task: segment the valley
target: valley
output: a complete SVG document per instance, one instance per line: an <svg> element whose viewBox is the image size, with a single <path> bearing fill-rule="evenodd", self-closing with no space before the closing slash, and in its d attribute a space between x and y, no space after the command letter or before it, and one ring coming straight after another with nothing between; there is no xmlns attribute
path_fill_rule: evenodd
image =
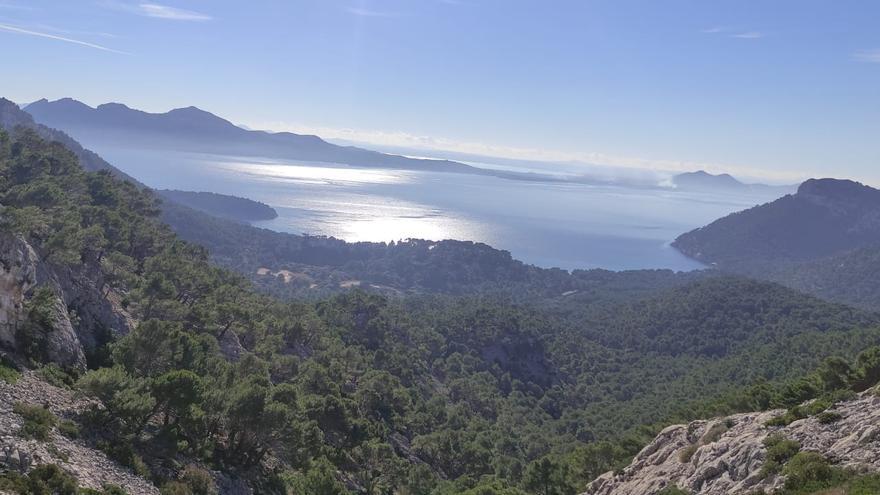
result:
<svg viewBox="0 0 880 495"><path fill-rule="evenodd" d="M192 195L167 195L163 201L106 162L6 104L0 121L26 124L3 133L4 274L11 309L4 317L2 378L12 385L23 377L84 394L94 402L84 411L55 410L83 433L76 446L134 471L140 479L126 489L148 482L157 490L195 490L194 472L212 488L238 486L250 493L346 493L378 490L439 494L534 493L551 483L557 493L578 493L609 470L622 469L669 423L774 408L793 408L801 402L879 378L875 361L861 356L880 343L880 316L871 311L824 300L769 281L754 280L721 268L683 272L668 270L561 270L532 266L486 244L453 240L349 243L338 239L275 232L222 216L215 203L236 204L242 200L217 198L192 204ZM31 459L39 444L15 445ZM28 480L7 476L4 490Z"/></svg>

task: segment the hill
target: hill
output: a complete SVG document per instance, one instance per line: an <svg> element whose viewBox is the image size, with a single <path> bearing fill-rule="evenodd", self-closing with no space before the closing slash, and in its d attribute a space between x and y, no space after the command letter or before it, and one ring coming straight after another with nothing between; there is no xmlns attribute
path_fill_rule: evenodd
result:
<svg viewBox="0 0 880 495"><path fill-rule="evenodd" d="M275 210L266 204L245 198L208 192L199 192L172 190L160 190L156 192L161 196L177 204L182 205L219 217L243 222L276 219L278 215Z"/></svg>
<svg viewBox="0 0 880 495"><path fill-rule="evenodd" d="M783 264L810 261L874 244L880 243L880 191L852 181L831 179L812 179L803 183L795 194L786 196L778 200L727 216L708 225L679 236L672 245L688 256L718 267L745 273L757 273Z"/></svg>
<svg viewBox="0 0 880 495"><path fill-rule="evenodd" d="M26 106L25 110L39 122L49 127L63 129L80 141L93 147L98 143L111 143L116 148L166 149L225 155L250 156L342 164L351 166L467 173L484 173L481 169L448 160L417 159L377 152L350 146L340 146L329 143L316 136L302 135L287 132L273 133L244 129L206 111L193 107L175 109L165 113L148 113L117 103L107 103L94 108L69 98L54 101L40 100Z"/></svg>
<svg viewBox="0 0 880 495"><path fill-rule="evenodd" d="M709 191L728 192L773 194L782 195L794 192L795 186L777 186L755 183L748 184L742 182L727 173L715 175L702 170L693 172L682 173L672 177L672 183L676 188L697 191Z"/></svg>
<svg viewBox="0 0 880 495"><path fill-rule="evenodd" d="M697 393L707 398L761 379L777 381L809 369L830 352L851 356L878 340L878 316L810 298L773 284L731 278L690 281L664 288L639 276L630 284L608 273L592 273L576 293L524 302L480 292L453 297L435 294L390 298L355 290L314 302L278 300L258 293L242 278L210 263L205 249L180 241L160 220L153 193L104 172L86 172L78 166L75 154L26 130L0 134L0 202L3 206L3 348L3 381L32 369L61 386L75 388L96 405L66 418L81 432L82 442L176 494L217 482L206 469L263 493L348 493L375 490L417 493L528 493L551 481L560 493L572 493L610 458L614 463L635 452L645 433L621 440L607 457L603 447L641 424L657 422L688 405ZM59 429L40 408L45 398L33 396L15 419L35 423L21 433Z"/></svg>

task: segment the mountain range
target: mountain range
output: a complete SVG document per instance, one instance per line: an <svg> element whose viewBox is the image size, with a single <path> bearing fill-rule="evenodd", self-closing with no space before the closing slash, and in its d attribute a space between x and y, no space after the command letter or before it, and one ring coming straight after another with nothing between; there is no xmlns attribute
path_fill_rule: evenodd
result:
<svg viewBox="0 0 880 495"><path fill-rule="evenodd" d="M285 132L273 133L245 128L204 110L194 107L179 108L163 113L149 113L118 103L108 103L92 107L70 97L53 101L42 99L23 107L38 122L51 128L63 130L88 147L98 149L106 147L115 148L154 149L303 161L356 167L463 173L494 176L502 179L557 183L567 181L597 185L625 185L643 188L657 187L656 182L644 179L622 178L612 179L607 176L577 175L552 173L545 165L540 172L481 168L453 160L414 158L391 153L384 153L353 146L342 146L330 143L317 136ZM726 174L714 175L700 171L676 175L671 181L678 190L716 191L760 194L764 196L782 195L792 191L793 187L743 183ZM481 157L465 156L473 161Z"/></svg>
<svg viewBox="0 0 880 495"><path fill-rule="evenodd" d="M320 162L349 166L468 173L481 173L480 169L448 160L419 159L381 153L351 146L340 146L329 143L316 136L295 134L287 132L273 133L245 129L215 115L195 107L180 108L164 113L148 113L117 103L102 104L94 108L72 99L66 98L55 101L39 100L23 108L38 121L50 127L64 130L76 139L90 146L100 143L110 143L116 147L127 147L171 150Z"/></svg>

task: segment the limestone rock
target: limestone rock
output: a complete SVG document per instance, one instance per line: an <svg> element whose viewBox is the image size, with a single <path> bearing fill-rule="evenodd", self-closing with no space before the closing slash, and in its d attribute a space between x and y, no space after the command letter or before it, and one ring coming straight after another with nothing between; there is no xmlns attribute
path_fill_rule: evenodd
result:
<svg viewBox="0 0 880 495"><path fill-rule="evenodd" d="M766 427L766 422L784 411L739 414L710 421L696 421L686 425L677 425L666 428L619 473L607 472L589 484L584 495L652 495L671 484L699 495L721 495L745 493L761 490L770 493L784 485L784 478L779 475L763 478L759 473L767 455L762 441L770 434L777 433L799 442L802 450L820 453L838 466L880 473L880 398L873 390L861 394L855 399L837 404L831 410L841 415L841 420L822 425L815 416L797 421L785 427ZM696 447L691 456L683 455L685 449Z"/></svg>
<svg viewBox="0 0 880 495"><path fill-rule="evenodd" d="M16 332L26 317L24 310L28 299L36 287L48 287L56 296L52 310L52 329L46 336L47 346L45 350L50 360L63 366L84 369L86 365L86 352L100 346L112 336L124 335L133 329L134 322L130 315L120 306L118 295L112 292L107 293L102 290L102 276L100 268L96 263L73 267L60 267L40 258L39 254L22 238L7 233L0 235L0 347L17 350Z"/></svg>
<svg viewBox="0 0 880 495"><path fill-rule="evenodd" d="M50 385L39 379L34 372L26 371L14 386L0 381L0 471L11 470L25 473L42 464L55 464L76 477L80 486L99 490L106 484L118 485L131 495L158 495L159 491L153 484L110 459L103 453L89 446L82 440L72 440L53 430L48 442L23 439L17 434L22 424L22 418L12 412L14 404L19 402L44 405L59 417L71 417L95 405L91 400L75 396L73 392Z"/></svg>

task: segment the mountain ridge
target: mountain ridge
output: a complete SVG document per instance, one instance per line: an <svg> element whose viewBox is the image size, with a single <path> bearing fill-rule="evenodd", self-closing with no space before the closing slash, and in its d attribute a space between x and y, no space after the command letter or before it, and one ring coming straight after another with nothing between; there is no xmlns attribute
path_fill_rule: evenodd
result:
<svg viewBox="0 0 880 495"><path fill-rule="evenodd" d="M131 108L121 103L106 103L94 108L70 98L53 101L39 100L24 107L36 120L50 127L65 129L80 141L90 144L111 141L117 146L125 144L135 147L172 149L188 151L323 162L370 168L375 167L397 169L484 174L490 172L461 163L448 160L420 159L382 153L351 146L339 146L312 135L303 135L287 132L276 133L244 129L227 120L196 107L177 108L163 113L151 113Z"/></svg>

